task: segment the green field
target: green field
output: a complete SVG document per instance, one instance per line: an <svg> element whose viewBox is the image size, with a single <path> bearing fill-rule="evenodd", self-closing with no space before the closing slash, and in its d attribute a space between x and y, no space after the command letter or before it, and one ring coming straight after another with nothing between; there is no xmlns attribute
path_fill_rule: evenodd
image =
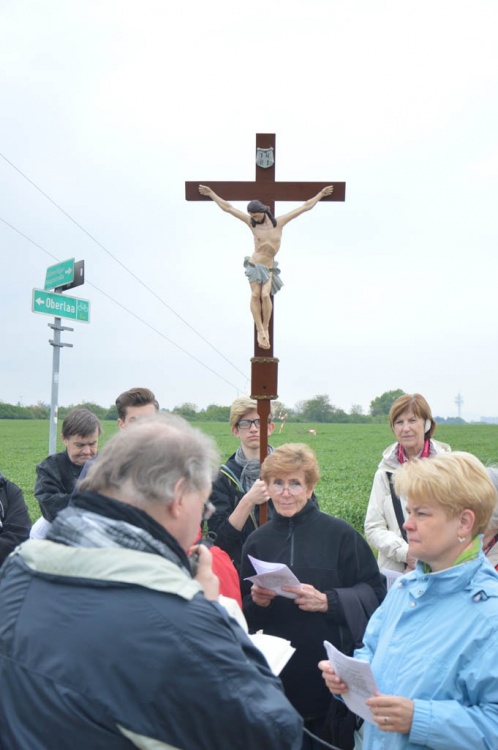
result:
<svg viewBox="0 0 498 750"><path fill-rule="evenodd" d="M322 510L345 519L361 531L373 477L383 449L392 441L392 434L387 425L335 424L308 425L297 423L287 423L280 434L278 423L271 441L275 447L285 442L306 442L316 451L322 476L316 491ZM39 516L38 506L33 494L36 464L45 458L48 452L49 425L47 421L37 420L0 420L0 471L22 488L33 520ZM436 432L437 438L450 444L454 450L464 450L474 453L487 465L498 465L498 425L441 425ZM238 441L231 435L228 424L208 422L199 422L194 424L217 441L223 461L235 450ZM104 422L104 433L101 439L101 446L117 429L116 423ZM307 433L309 427L317 428L316 437ZM64 448L60 442L58 450Z"/></svg>

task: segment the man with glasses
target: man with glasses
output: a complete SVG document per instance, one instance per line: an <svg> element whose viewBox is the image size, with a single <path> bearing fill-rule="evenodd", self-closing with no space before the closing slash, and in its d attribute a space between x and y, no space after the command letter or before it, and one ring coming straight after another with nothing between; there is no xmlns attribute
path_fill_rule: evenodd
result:
<svg viewBox="0 0 498 750"><path fill-rule="evenodd" d="M57 514L46 540L31 540L20 546L5 562L0 580L0 680L2 691L0 706L1 746L13 750L55 747L59 750L125 750L129 748L202 748L209 750L224 748L300 750L302 721L283 694L281 683L271 672L265 660L241 629L217 603L218 579L212 574L210 550L199 544L196 571L192 574L187 555L202 518L209 516L208 496L219 456L212 440L177 417L161 415L138 422L112 437L66 509Z"/></svg>
<svg viewBox="0 0 498 750"><path fill-rule="evenodd" d="M221 467L217 478L214 483L210 499L217 510L207 523L209 534L216 544L227 552L238 569L240 566L242 547L249 534L259 526L259 506L270 499L266 482L260 479L260 424L256 401L246 396L239 396L232 404L230 412L230 424L233 435L241 441L238 449ZM267 436L271 436L274 430L274 423L269 419ZM268 445L268 454L274 450Z"/></svg>

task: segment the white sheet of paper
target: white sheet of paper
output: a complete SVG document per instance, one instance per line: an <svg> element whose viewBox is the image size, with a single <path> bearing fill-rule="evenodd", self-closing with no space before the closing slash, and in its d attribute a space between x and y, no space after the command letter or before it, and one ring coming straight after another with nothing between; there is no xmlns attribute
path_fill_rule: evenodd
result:
<svg viewBox="0 0 498 750"><path fill-rule="evenodd" d="M264 655L273 673L278 676L295 651L290 642L280 637L264 634L262 630L248 636L253 643Z"/></svg>
<svg viewBox="0 0 498 750"><path fill-rule="evenodd" d="M292 599L298 596L291 592L282 591L282 586L300 587L301 583L288 567L287 565L280 563L274 563L262 561L248 555L257 575L244 578L262 587L275 591L277 595Z"/></svg>
<svg viewBox="0 0 498 750"><path fill-rule="evenodd" d="M374 723L372 713L364 701L373 696L378 689L375 682L369 663L345 655L338 651L329 641L324 641L327 656L334 670L348 686L348 691L341 696L348 708L365 720Z"/></svg>

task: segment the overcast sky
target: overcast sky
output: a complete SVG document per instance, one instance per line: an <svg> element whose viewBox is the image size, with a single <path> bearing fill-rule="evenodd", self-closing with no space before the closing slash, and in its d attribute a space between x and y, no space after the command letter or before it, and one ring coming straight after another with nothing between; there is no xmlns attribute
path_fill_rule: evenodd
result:
<svg viewBox="0 0 498 750"><path fill-rule="evenodd" d="M279 397L287 406L325 392L335 406L348 410L394 388L424 393L436 415L457 416L456 394L463 396L462 417L498 416L498 250L498 56L496 46L498 3L494 0L376 0L272 0L256 7L222 0L43 0L0 0L1 117L0 122L0 298L2 358L0 400L26 404L50 401L52 357L50 317L31 312L32 288L43 288L47 266L68 258L85 259L87 283L68 293L91 301L91 323L65 322L75 330L62 336L75 347L61 350L60 404L90 400L108 406L122 390L138 385L151 386L166 409L190 400L200 408L212 403L226 404L249 389L253 336L243 258L253 250L249 229L210 203L185 202L184 181L253 180L256 133L276 133L278 180L346 182L346 202L320 204L285 228L279 259L285 286L276 298L275 354L279 359ZM297 204L277 203L277 216Z"/></svg>

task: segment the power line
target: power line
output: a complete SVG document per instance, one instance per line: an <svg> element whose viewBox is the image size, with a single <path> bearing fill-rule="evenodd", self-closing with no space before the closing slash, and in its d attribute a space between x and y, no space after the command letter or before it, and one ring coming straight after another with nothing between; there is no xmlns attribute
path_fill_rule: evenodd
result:
<svg viewBox="0 0 498 750"><path fill-rule="evenodd" d="M188 327L240 374L247 379L247 376L217 348L179 314L161 297L155 292L130 269L79 223L42 189L3 154L0 151L0 156L41 194L55 207L62 213L76 226L106 253L151 294L183 323Z"/></svg>
<svg viewBox="0 0 498 750"><path fill-rule="evenodd" d="M232 387L237 391L241 390L238 386L228 380L187 350L168 337L158 329L153 326L103 290L91 282L87 281L89 285L102 294L125 311L130 315L142 323L151 330L160 336L203 367ZM35 246L41 250L54 260L59 261L56 256L6 220L0 217L0 221Z"/></svg>

